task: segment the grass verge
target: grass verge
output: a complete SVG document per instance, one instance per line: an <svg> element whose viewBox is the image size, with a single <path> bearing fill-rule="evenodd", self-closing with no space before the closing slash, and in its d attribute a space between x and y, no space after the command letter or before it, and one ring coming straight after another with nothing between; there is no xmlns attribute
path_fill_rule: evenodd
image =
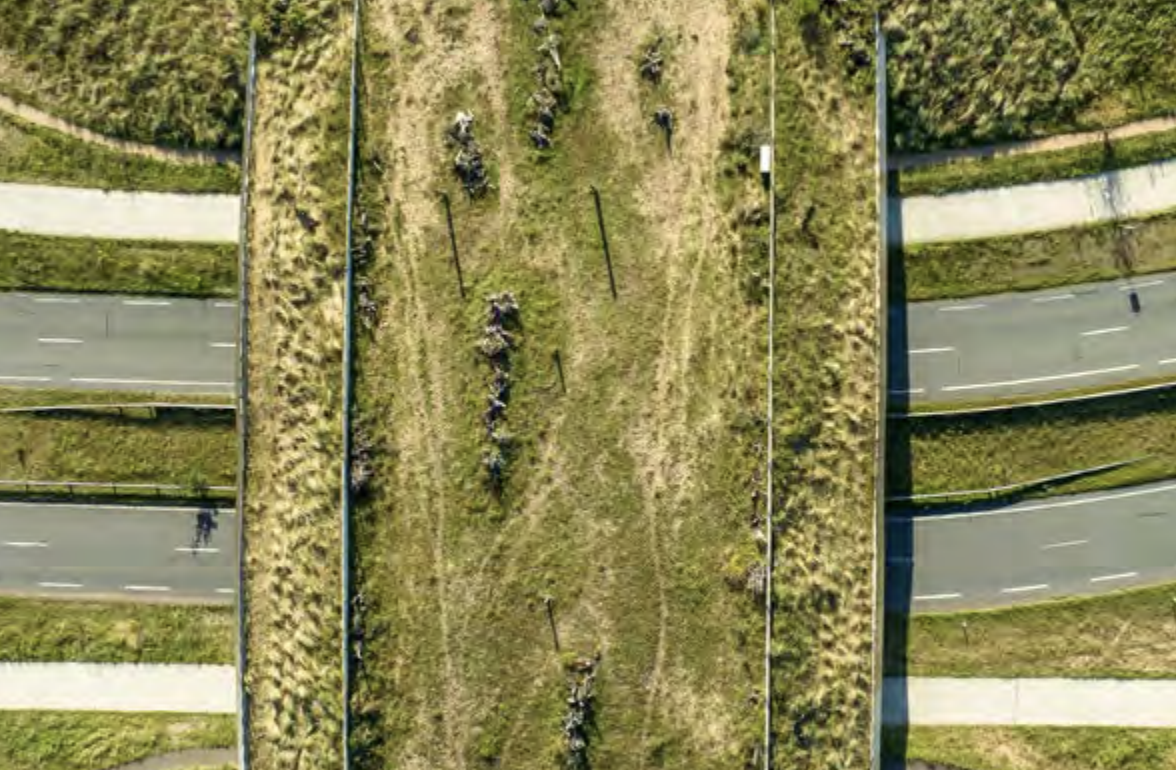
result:
<svg viewBox="0 0 1176 770"><path fill-rule="evenodd" d="M244 489L246 682L250 692L251 757L255 770L293 767L334 770L342 766L342 692L340 536L341 466L341 348L344 314L342 291L345 244L346 157L348 142L348 77L352 20L348 4L329 0L260 3L269 14L257 73L255 127L251 153L249 387L248 475Z"/></svg>
<svg viewBox="0 0 1176 770"><path fill-rule="evenodd" d="M0 409L22 407L75 404L88 405L146 403L187 403L232 404L231 396L204 394L161 393L70 389L66 390L0 387Z"/></svg>
<svg viewBox="0 0 1176 770"><path fill-rule="evenodd" d="M952 727L887 728L883 735L883 747L888 756L943 764L955 770L1114 770L1171 770L1176 767L1176 731L1160 729L1103 728L1097 727Z"/></svg>
<svg viewBox="0 0 1176 770"><path fill-rule="evenodd" d="M918 151L1112 126L1169 112L1176 93L1176 65L1161 53L1176 32L1176 11L1167 0L1069 0L1064 3L1026 3L1019 0L951 0L933 5L917 0L901 0L892 4L885 21L890 47L891 128L894 145L904 151Z"/></svg>
<svg viewBox="0 0 1176 770"><path fill-rule="evenodd" d="M0 290L46 290L80 292L108 292L194 296L235 296L237 276L237 246L230 244L200 244L39 236L0 230Z"/></svg>
<svg viewBox="0 0 1176 770"><path fill-rule="evenodd" d="M1129 459L1151 456L1147 461L1050 488L1048 494L1075 493L1135 484L1176 476L1176 394L1170 390L1108 398L1097 401L964 416L929 417L891 422L888 433L888 494L914 494L988 488L1040 478Z"/></svg>
<svg viewBox="0 0 1176 770"><path fill-rule="evenodd" d="M227 748L236 744L236 727L234 717L227 715L203 715L85 712L0 712L0 769L1 770L105 770L158 754L192 748Z"/></svg>
<svg viewBox="0 0 1176 770"><path fill-rule="evenodd" d="M161 409L149 411L133 410L121 415L108 409L65 413L0 414L0 479L60 480L141 483L166 483L186 485L234 485L236 467L233 413L227 411L201 412Z"/></svg>
<svg viewBox="0 0 1176 770"><path fill-rule="evenodd" d="M884 667L888 675L975 677L1166 678L1172 676L1172 659L1176 652L1176 617L1173 612L1176 587L1172 584L1115 592L1095 597L1058 600L1005 609L965 612L906 615L888 612ZM967 621L968 643L964 643L961 621Z"/></svg>
<svg viewBox="0 0 1176 770"><path fill-rule="evenodd" d="M0 597L0 661L37 662L154 663L227 664L234 663L234 636L235 616L231 607L151 604L116 602L107 603Z"/></svg>
<svg viewBox="0 0 1176 770"><path fill-rule="evenodd" d="M179 164L109 150L26 122L0 113L0 180L5 182L140 191L236 194L240 189L240 171L236 165ZM4 62L0 57L0 73Z"/></svg>
<svg viewBox="0 0 1176 770"><path fill-rule="evenodd" d="M242 129L246 37L238 2L215 0L195 5L178 0L66 0L49 4L35 0L2 0L0 12L7 22L0 31L0 80L7 95L99 133L146 143L213 148L239 146Z"/></svg>
<svg viewBox="0 0 1176 770"><path fill-rule="evenodd" d="M1128 275L1142 275L1176 268L1176 212L1169 212L1145 219L1027 235L949 243L916 245L893 250L894 258L902 260L901 270L905 277L905 287L895 284L892 288L892 300L905 289L906 302L975 296L1015 291L1030 291L1080 283L1113 280Z"/></svg>
<svg viewBox="0 0 1176 770"><path fill-rule="evenodd" d="M574 760L562 730L574 660L601 654L585 754L592 767L730 768L753 757L761 704L753 695L760 674L762 563L746 513L757 460L752 443L762 435L762 386L741 373L761 370L763 309L745 304L715 175L730 110L725 72L735 9L709 0L580 3L550 23L560 34L564 96L549 152L535 152L524 131L536 122L525 100L535 89L534 5L438 2L431 8L401 0L370 16L365 71L371 109L365 117L371 163L365 164L364 209L383 229L364 276L380 311L361 347L360 428L372 472L357 520L365 637L355 708L361 767L554 767ZM512 290L522 309L511 359L506 479L497 495L481 462L488 440L482 420L492 369L475 348L486 323L488 293ZM458 109L470 110L495 190L471 204L453 178L445 130ZM435 191L450 191L467 295L461 298L449 260L446 218ZM639 80L640 54L662 32L667 65L660 88ZM649 120L652 100L672 107L679 125L672 158ZM588 184L600 190L618 289L613 299ZM753 170L738 181L762 205ZM544 613L550 596L557 643Z"/></svg>
<svg viewBox="0 0 1176 770"><path fill-rule="evenodd" d="M1034 394L978 400L965 400L942 403L928 403L920 402L907 405L907 414L916 415L941 412L964 411L971 409L993 407L993 411L1005 406L1026 405L1046 401L1053 401L1090 396L1102 396L1106 398L1115 398L1114 393L1141 388L1151 388L1164 389L1160 386L1176 386L1176 381L1169 377L1155 377L1132 380L1116 385L1110 389L1105 386L1093 386L1056 391L1052 391L1048 394ZM894 417L896 408L892 406L890 413ZM944 414L943 417L964 416Z"/></svg>
<svg viewBox="0 0 1176 770"><path fill-rule="evenodd" d="M1029 153L989 158L962 159L948 163L929 165L896 172L899 194L904 197L920 195L938 195L961 191L1068 179L1133 167L1176 157L1176 130L1114 141L1108 144L1093 144L1081 147L1049 152Z"/></svg>

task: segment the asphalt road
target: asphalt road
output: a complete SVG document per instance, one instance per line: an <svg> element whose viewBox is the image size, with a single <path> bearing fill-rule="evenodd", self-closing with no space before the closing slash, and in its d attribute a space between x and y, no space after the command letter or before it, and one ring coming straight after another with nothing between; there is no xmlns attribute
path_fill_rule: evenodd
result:
<svg viewBox="0 0 1176 770"><path fill-rule="evenodd" d="M0 293L0 386L203 393L233 393L236 356L236 303L228 301L95 295L55 295Z"/></svg>
<svg viewBox="0 0 1176 770"><path fill-rule="evenodd" d="M1107 283L1079 285L1037 292L911 304L905 309L890 308L891 396L918 402L975 401L1095 386L1110 386L1144 378L1176 375L1176 272ZM1140 313L1133 312L1129 300L1133 289L1140 301Z"/></svg>
<svg viewBox="0 0 1176 770"><path fill-rule="evenodd" d="M235 595L236 559L235 512L222 509L211 516L213 527L207 538L196 544L199 514L193 509L17 503L0 503L0 592L16 594L88 597L115 596L145 600L195 600L230 603Z"/></svg>
<svg viewBox="0 0 1176 770"><path fill-rule="evenodd" d="M909 606L913 612L997 607L1038 601L1052 597L1089 594L1176 580L1176 481L1030 502L985 511L910 518L894 512L887 519L887 605L893 607Z"/></svg>

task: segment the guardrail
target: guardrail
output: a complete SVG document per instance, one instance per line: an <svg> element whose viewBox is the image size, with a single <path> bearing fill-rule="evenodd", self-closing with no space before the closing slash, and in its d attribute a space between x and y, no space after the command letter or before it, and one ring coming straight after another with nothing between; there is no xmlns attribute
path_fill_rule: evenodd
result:
<svg viewBox="0 0 1176 770"><path fill-rule="evenodd" d="M71 496L78 490L109 490L113 495L122 492L133 492L140 493L146 491L154 492L159 497L164 492L186 492L194 494L200 491L215 492L235 492L237 487L232 486L161 484L118 482L94 482L63 480L58 481L34 480L21 480L0 480L0 488L13 488L26 492L56 488L66 490Z"/></svg>
<svg viewBox="0 0 1176 770"><path fill-rule="evenodd" d="M882 721L884 662L883 649L885 578L885 505L888 390L888 324L889 204L888 141L887 113L888 99L886 39L882 30L880 14L875 13L876 63L875 103L876 115L875 140L877 161L876 184L878 219L878 261L875 311L878 319L878 391L876 395L877 424L876 433L875 468L874 567L874 581L872 599L872 654L871 752L870 765L873 770L880 770L882 761Z"/></svg>
<svg viewBox="0 0 1176 770"><path fill-rule="evenodd" d="M775 0L769 0L770 45L769 122L770 161L768 178L769 212L769 261L767 355L766 487L766 509L765 608L764 612L765 626L763 661L764 670L763 715L764 728L763 745L763 770L772 770L772 647L774 612L773 591L775 494L773 477L774 457L774 344L776 269L776 238L777 228L775 164L776 146L776 79L777 33Z"/></svg>
<svg viewBox="0 0 1176 770"><path fill-rule="evenodd" d="M341 570L342 692L343 709L342 744L343 770L351 770L350 736L351 732L351 659L352 653L351 616L351 489L352 435L351 419L354 396L354 290L355 286L354 223L357 171L356 162L359 121L359 99L358 78L362 31L361 18L361 0L353 0L352 54L350 78L349 135L347 170L348 180L346 211L346 262L344 298L343 381L342 429L343 435L340 537L341 541L340 566Z"/></svg>
<svg viewBox="0 0 1176 770"><path fill-rule="evenodd" d="M969 500L985 497L991 498L1002 494L1039 486L1045 486L1124 467L1145 461L1156 455L1149 455L1143 457L1135 458L1031 480L985 489L956 491L915 495L890 496L886 498L886 502L910 502L943 501L954 499Z"/></svg>
<svg viewBox="0 0 1176 770"><path fill-rule="evenodd" d="M237 508L236 527L238 570L236 591L237 629L236 672L238 735L238 766L240 770L249 770L251 761L249 742L249 695L245 680L247 661L248 617L245 584L246 551L245 542L245 499L248 475L249 377L249 287L250 265L249 225L251 156L255 113L257 34L251 32L246 90L245 129L242 152L242 179L240 217L238 279L238 338L236 411L237 423Z"/></svg>
<svg viewBox="0 0 1176 770"><path fill-rule="evenodd" d="M30 413L60 411L88 411L116 409L120 411L131 409L166 409L189 410L235 410L237 405L227 404L192 404L157 402L142 402L136 403L78 404L30 406L22 407L12 407L0 409L0 414Z"/></svg>
<svg viewBox="0 0 1176 770"><path fill-rule="evenodd" d="M1105 391L1062 398L1028 402L1023 402L950 410L922 411L912 411L890 414L890 419L910 419L928 417L961 416L1029 408L1034 408L1094 401L1127 395L1176 389L1176 381L1109 391Z"/></svg>

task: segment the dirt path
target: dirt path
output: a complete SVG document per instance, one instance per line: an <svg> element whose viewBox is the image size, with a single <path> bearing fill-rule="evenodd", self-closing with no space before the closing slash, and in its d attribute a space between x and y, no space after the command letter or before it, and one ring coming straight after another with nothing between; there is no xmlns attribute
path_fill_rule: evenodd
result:
<svg viewBox="0 0 1176 770"><path fill-rule="evenodd" d="M156 755L134 762L111 768L111 770L187 770L200 767L217 767L237 764L237 750L232 748L222 749L190 749Z"/></svg>
<svg viewBox="0 0 1176 770"><path fill-rule="evenodd" d="M4 95L0 95L0 111L34 125L62 133L85 142L123 153L145 157L168 162L190 164L240 164L240 153L232 151L171 148L143 144L106 136L67 122L49 114L18 102Z"/></svg>
<svg viewBox="0 0 1176 770"><path fill-rule="evenodd" d="M1176 130L1176 116L1134 122L1112 129L1060 135L1036 139L916 154L889 154L888 167L892 170L910 169L964 159L995 158L1062 150L1100 143L1107 139L1119 140Z"/></svg>

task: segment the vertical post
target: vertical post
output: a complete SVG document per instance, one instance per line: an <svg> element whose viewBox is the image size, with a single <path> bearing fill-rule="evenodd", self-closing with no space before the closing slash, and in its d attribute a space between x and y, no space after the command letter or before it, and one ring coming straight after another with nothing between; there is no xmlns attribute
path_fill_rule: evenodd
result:
<svg viewBox="0 0 1176 770"><path fill-rule="evenodd" d="M769 7L770 41L769 70L770 79L769 96L769 141L770 151L768 181L769 225L769 268L767 354L766 495L766 523L764 675L764 740L763 763L764 770L772 770L772 673L771 656L773 627L774 506L775 501L773 475L774 457L774 338L776 267L775 143L776 137L775 115L776 73L776 15L775 0L770 0Z"/></svg>
<svg viewBox="0 0 1176 770"><path fill-rule="evenodd" d="M594 198L596 211L604 255L608 272L611 293L614 300L618 298L609 245L603 216L601 199L598 189L592 184L590 191Z"/></svg>
<svg viewBox="0 0 1176 770"><path fill-rule="evenodd" d="M460 297L464 300L466 298L462 271L460 263L453 220L451 212L451 205L449 195L445 192L441 192L440 195L444 204L446 213L447 224L451 245L453 263L456 271L457 278Z"/></svg>
<svg viewBox="0 0 1176 770"><path fill-rule="evenodd" d="M970 647L970 641L968 631L968 624L966 620L961 620L961 628L966 647Z"/></svg>
<svg viewBox="0 0 1176 770"><path fill-rule="evenodd" d="M559 380L562 393L567 394L566 385L560 351L557 349L553 351L552 356Z"/></svg>
<svg viewBox="0 0 1176 770"><path fill-rule="evenodd" d="M554 600L552 596L545 596L543 601L553 640L554 649L557 653L560 652L560 646L556 624L554 618L553 610Z"/></svg>

